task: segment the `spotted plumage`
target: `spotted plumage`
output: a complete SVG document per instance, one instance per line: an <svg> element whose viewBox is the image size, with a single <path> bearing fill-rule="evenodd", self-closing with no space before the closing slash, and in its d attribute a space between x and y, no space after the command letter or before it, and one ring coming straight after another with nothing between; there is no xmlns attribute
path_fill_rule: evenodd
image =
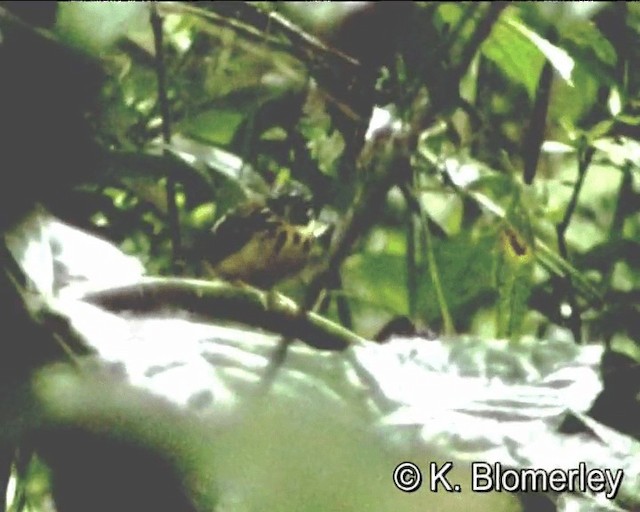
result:
<svg viewBox="0 0 640 512"><path fill-rule="evenodd" d="M269 288L282 279L293 276L305 267L316 238L307 225L294 224L273 212L271 208L257 203L246 203L233 210L221 218L212 229L211 236L207 244L206 254L208 271L227 280L237 280L265 288Z"/></svg>

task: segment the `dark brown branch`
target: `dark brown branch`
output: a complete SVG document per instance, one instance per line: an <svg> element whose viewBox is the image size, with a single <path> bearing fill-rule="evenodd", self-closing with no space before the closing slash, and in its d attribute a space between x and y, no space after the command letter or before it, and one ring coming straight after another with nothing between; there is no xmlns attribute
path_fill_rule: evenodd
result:
<svg viewBox="0 0 640 512"><path fill-rule="evenodd" d="M214 2L209 7L221 15L234 18L252 26L263 32L277 32L282 34L292 43L291 50L306 61L311 53L325 61L339 62L354 69L359 69L361 65L358 61L338 50L327 45L291 22L277 12L265 12L258 7L248 2Z"/></svg>
<svg viewBox="0 0 640 512"><path fill-rule="evenodd" d="M266 12L247 2L213 2L208 4L210 11L184 4L169 4L161 6L168 11L188 12L217 25L228 27L238 34L246 36L260 44L267 44L272 48L287 52L304 64L309 72L323 89L328 99L345 117L363 122L371 115L367 108L369 95L361 92L372 87L376 77L357 60L311 35L276 12ZM289 44L281 44L284 39ZM275 38L274 33L281 37Z"/></svg>
<svg viewBox="0 0 640 512"><path fill-rule="evenodd" d="M149 278L139 284L92 293L86 296L83 300L115 312L129 311L139 315L165 313L169 310L187 311L196 318L204 321L221 320L234 321L269 330L287 337L296 338L315 348L326 350L342 350L350 345L364 343L363 339L346 329L318 315L311 313L301 316L300 309L291 301L281 296L272 304L267 298L267 294L249 286L235 286L219 281L206 281L171 278Z"/></svg>
<svg viewBox="0 0 640 512"><path fill-rule="evenodd" d="M339 268L344 260L349 254L353 246L375 221L388 192L391 187L395 182L396 177L392 172L388 172L384 178L364 192L354 206L347 215L342 232L332 246L326 267L315 276L308 288L305 303L305 308L312 309L322 291L330 281L332 276L339 272Z"/></svg>
<svg viewBox="0 0 640 512"><path fill-rule="evenodd" d="M531 120L522 142L522 153L524 162L523 179L524 183L529 185L533 183L544 139L553 75L553 69L551 63L547 60L544 65L539 80Z"/></svg>
<svg viewBox="0 0 640 512"><path fill-rule="evenodd" d="M157 79L158 99L162 122L162 134L164 143L169 146L171 142L171 121L169 104L167 94L167 85L166 70L164 60L163 31L163 22L158 13L156 3L152 2L151 8L150 22L153 30L155 50L155 59ZM181 232L176 197L176 179L169 174L166 178L166 192L168 220L172 247L172 269L174 273L178 273L182 256L181 241ZM166 148L163 153L168 154Z"/></svg>
<svg viewBox="0 0 640 512"><path fill-rule="evenodd" d="M368 159L368 164L360 164L367 167L366 173L374 178L365 184L354 204L345 217L343 224L335 236L325 265L313 278L307 290L304 305L306 309L311 309L333 276L337 274L342 263L350 253L355 244L373 225L382 209L389 191L394 185L405 182L411 174L411 165L410 158L417 145L419 136L435 119L435 114L443 106L439 103L425 104L419 93L414 100L413 110L414 114L411 124L405 130L384 134L377 139L369 141L369 146L364 148L361 154L361 161ZM371 153L369 157L364 157L367 150Z"/></svg>
<svg viewBox="0 0 640 512"><path fill-rule="evenodd" d="M165 12L173 12L188 13L206 20L211 23L228 28L248 39L268 44L273 49L290 52L306 63L321 61L337 63L358 73L361 68L360 62L336 49L329 46L300 28L279 14L274 12L268 13L251 4L243 2L216 2L208 4L209 10L187 4L164 4L159 7ZM281 33L290 43L288 45L267 33Z"/></svg>

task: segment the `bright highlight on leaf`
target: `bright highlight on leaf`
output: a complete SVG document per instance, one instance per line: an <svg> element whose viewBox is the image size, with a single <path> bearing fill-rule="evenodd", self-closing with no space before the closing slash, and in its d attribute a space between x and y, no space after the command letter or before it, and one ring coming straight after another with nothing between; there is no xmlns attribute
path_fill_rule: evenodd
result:
<svg viewBox="0 0 640 512"><path fill-rule="evenodd" d="M622 101L619 90L616 87L612 88L609 96L608 103L609 110L614 117L621 113L622 109Z"/></svg>
<svg viewBox="0 0 640 512"><path fill-rule="evenodd" d="M216 495L197 511L446 511L591 510L598 507L586 493L536 494L536 503L517 503L521 493L479 494L460 480L464 493L399 493L390 477L402 446L417 448L416 463L459 456L535 468L568 467L578 460L594 468L624 468L626 489L610 504L615 510L640 511L639 487L632 478L640 421L639 387L624 375L625 365L636 370L640 354L636 333L640 223L637 206L640 147L640 3L433 2L318 4L256 2L48 3L40 11L21 1L0 4L0 165L6 176L0 209L7 250L0 281L7 335L0 361L8 371L1 391L0 440L12 450L0 450L0 493L6 491L8 467L17 481L12 510L158 512L193 511L157 498L169 488L140 471L99 493L69 474L109 481L133 465L104 463L79 445L75 432L142 447L149 441L172 461L182 453L196 473L193 487ZM54 472L44 505L22 492L33 484L19 460L33 449ZM55 486L67 480L73 495L87 491L88 505L68 508ZM134 506L125 490L141 487L162 506ZM162 422L164 407L135 392L139 387L178 407ZM598 418L588 409L610 393L609 418ZM69 369L48 377L38 367L55 359ZM625 352L636 360L609 368L605 357ZM61 419L47 418L25 393L33 393ZM575 436L557 428L571 418L585 426ZM70 444L40 440L63 426ZM206 433L178 420L204 420ZM19 231L10 226L26 214Z"/></svg>
<svg viewBox="0 0 640 512"><path fill-rule="evenodd" d="M573 58L564 50L553 44L530 29L522 23L512 18L506 20L506 23L531 41L549 61L554 68L566 82L573 86L572 78L572 74L575 64Z"/></svg>

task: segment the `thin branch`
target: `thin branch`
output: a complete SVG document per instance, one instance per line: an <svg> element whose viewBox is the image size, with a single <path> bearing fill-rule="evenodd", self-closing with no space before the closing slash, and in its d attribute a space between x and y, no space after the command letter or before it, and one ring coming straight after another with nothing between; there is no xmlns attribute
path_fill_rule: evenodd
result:
<svg viewBox="0 0 640 512"><path fill-rule="evenodd" d="M266 12L251 4L243 2L213 2L208 4L209 10L185 4L169 3L161 7L164 12L187 12L217 25L227 27L235 32L261 44L266 44L275 49L287 52L299 60L322 88L328 99L348 119L360 121L369 117L370 113L367 109L368 102L364 100L365 108L359 108L360 99L363 95L366 99L369 95L362 93L375 82L375 76L354 58L326 44L300 28L276 12ZM268 33L280 34L280 38L273 37ZM288 40L288 44L283 44L282 40Z"/></svg>
<svg viewBox="0 0 640 512"><path fill-rule="evenodd" d="M279 342L273 354L271 355L266 369L260 380L260 392L266 395L271 389L277 375L278 371L282 366L285 363L288 352L289 346L293 343L294 339L287 337L283 337Z"/></svg>
<svg viewBox="0 0 640 512"><path fill-rule="evenodd" d="M150 22L153 30L154 38L158 96L162 122L162 132L163 140L166 145L171 145L171 124L170 111L167 93L167 87L166 70L164 60L163 29L163 22L158 12L156 3L152 2L151 7ZM182 257L180 224L176 199L176 180L172 175L166 175L166 187L168 222L170 232L172 248L172 269L174 273L178 273L180 269L180 262ZM163 149L166 156L168 149Z"/></svg>
<svg viewBox="0 0 640 512"><path fill-rule="evenodd" d="M577 204L578 198L584 182L585 177L595 151L593 147L588 147L578 152L579 163L578 168L578 176L569 202L563 218L556 228L558 248L560 256L568 261L568 251L566 241L566 233ZM577 302L571 277L567 275L564 279L566 290L567 299L571 308L571 312L568 323L576 343L582 343L582 325L579 306Z"/></svg>
<svg viewBox="0 0 640 512"><path fill-rule="evenodd" d="M245 2L217 2L208 4L210 10L184 3L169 3L161 5L161 10L167 12L175 12L192 14L217 25L229 28L249 39L265 42L275 49L283 51L291 51L299 58L306 63L322 61L334 62L345 66L353 71L360 72L361 64L354 58L326 44L297 26L277 12L265 12L255 5ZM290 44L284 44L278 38L267 36L268 32L280 33L287 38Z"/></svg>
<svg viewBox="0 0 640 512"><path fill-rule="evenodd" d="M185 14L193 16L197 19L218 27L227 28L233 31L247 40L262 43L267 43L274 50L287 52L291 50L291 44L267 34L264 27L259 28L250 24L234 19L190 3L170 2L164 2L157 7L163 13L184 15ZM228 12L228 9L221 9ZM215 6L219 10L220 6Z"/></svg>
<svg viewBox="0 0 640 512"><path fill-rule="evenodd" d="M353 246L363 234L367 232L375 220L383 204L388 191L395 182L396 177L389 171L382 179L364 192L346 216L342 231L332 245L326 265L312 280L308 288L305 303L305 308L312 309L321 293L326 287L332 276L339 272L339 268L344 260L350 253Z"/></svg>
<svg viewBox="0 0 640 512"><path fill-rule="evenodd" d="M557 231L558 237L563 239L563 244L565 235L577 205L579 195L582 188L587 171L589 167L595 151L594 147L589 147L579 152L578 156L579 160L578 165L578 176L568 204L561 222L557 226ZM564 253L563 257L567 258Z"/></svg>
<svg viewBox="0 0 640 512"><path fill-rule="evenodd" d="M343 290L343 285L341 276L339 274L336 278L335 285L331 291L335 298L338 317L342 325L350 329L353 327L353 319L351 309L348 301L344 295L340 293L335 293L339 290Z"/></svg>
<svg viewBox="0 0 640 512"><path fill-rule="evenodd" d="M270 390L278 371L285 361L288 351L289 346L296 340L290 336L283 336L279 342L277 347L270 360L267 368L261 380L261 391L265 394ZM309 312L309 307L299 308L296 318L297 321L305 321ZM350 329L351 323L350 312L347 308L348 317L346 323L341 316L342 325ZM340 276L336 275L332 285L341 285ZM338 309L340 313L340 298L338 298ZM273 292L269 292L268 298L273 296ZM346 301L342 301L346 306Z"/></svg>
<svg viewBox="0 0 640 512"><path fill-rule="evenodd" d="M316 274L308 287L304 307L311 310L333 275L337 274L342 263L350 253L355 244L372 226L382 209L389 190L397 184L405 182L411 173L411 156L417 145L420 134L435 120L435 114L441 106L438 102L426 105L419 93L414 100L412 123L404 130L383 135L379 140L371 140L361 153L361 162L367 159L367 149L372 153L368 156L369 163L360 165L368 167L367 173L373 177L371 181L365 184L345 218L343 224L335 236L325 264Z"/></svg>
<svg viewBox="0 0 640 512"><path fill-rule="evenodd" d="M263 32L267 30L283 34L292 44L292 50L301 57L308 59L309 55L320 56L321 60L339 62L354 69L360 69L360 64L357 60L326 44L294 24L283 16L276 12L265 12L255 5L247 2L218 2L209 4L210 8L221 14L239 19Z"/></svg>
<svg viewBox="0 0 640 512"><path fill-rule="evenodd" d="M445 298L440 278L433 248L433 243L432 234L429 225L429 220L420 202L406 184L402 184L401 189L406 201L410 204L412 208L418 215L420 222L422 246L424 246L427 259L430 277L435 291L443 321L445 335L451 335L455 333L454 323L449 311L448 305Z"/></svg>
<svg viewBox="0 0 640 512"><path fill-rule="evenodd" d="M410 319L415 320L417 314L418 296L418 285L420 276L416 259L416 232L414 220L414 216L411 210L407 208L406 233L406 258L407 280L406 284L407 290L407 299Z"/></svg>

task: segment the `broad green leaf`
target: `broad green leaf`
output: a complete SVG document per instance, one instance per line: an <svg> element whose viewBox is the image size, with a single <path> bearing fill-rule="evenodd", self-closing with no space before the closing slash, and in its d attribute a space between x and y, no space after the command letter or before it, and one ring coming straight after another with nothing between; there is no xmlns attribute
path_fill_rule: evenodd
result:
<svg viewBox="0 0 640 512"><path fill-rule="evenodd" d="M536 47L546 58L563 79L568 83L572 85L572 71L575 65L574 61L565 50L553 44L545 38L541 36L522 23L513 19L507 19L506 23L532 42Z"/></svg>
<svg viewBox="0 0 640 512"><path fill-rule="evenodd" d="M406 256L391 246L405 243L400 237L390 237L389 251L379 252L365 252L354 255L347 260L344 268L343 277L346 293L351 298L355 313L368 324L380 322L386 314L408 314ZM493 266L494 255L492 238L484 236L473 238L465 234L445 241L438 241L434 248L438 271L448 308L454 318L464 318L470 320L472 313L492 295L492 278L490 270ZM418 317L431 325L438 322L441 314L436 292L427 268L422 264L418 280ZM375 330L370 324L361 327L371 332Z"/></svg>
<svg viewBox="0 0 640 512"><path fill-rule="evenodd" d="M443 241L435 241L434 252L439 276L447 306L453 318L463 322L470 321L472 314L482 305L486 306L492 294L492 282L490 270L495 257L493 249L493 239L484 235L473 237L465 233ZM419 287L419 313L429 323L437 321L440 316L440 310L435 289L426 268Z"/></svg>
<svg viewBox="0 0 640 512"><path fill-rule="evenodd" d="M217 206L211 203L207 203L199 206L194 209L190 214L190 218L193 224L194 225L200 227L208 227L213 226L216 215Z"/></svg>
<svg viewBox="0 0 640 512"><path fill-rule="evenodd" d="M478 180L470 189L482 191L488 196L498 200L509 196L513 191L514 185L513 178L507 175L501 174L485 175Z"/></svg>
<svg viewBox="0 0 640 512"><path fill-rule="evenodd" d="M594 125L589 131L587 135L589 141L594 141L606 136L614 125L615 121L612 119L607 119Z"/></svg>
<svg viewBox="0 0 640 512"><path fill-rule="evenodd" d="M364 253L354 255L348 259L345 266L344 280L345 290L356 295L366 303L373 304L383 310L392 312L396 314L406 314L408 310L406 295L406 261L404 255L397 254L364 252Z"/></svg>
<svg viewBox="0 0 640 512"><path fill-rule="evenodd" d="M544 62L544 54L530 36L530 31L521 30L522 24L514 21L507 21L503 15L494 26L491 34L482 46L482 53L499 67L509 79L524 86L530 98L534 98L539 78Z"/></svg>
<svg viewBox="0 0 640 512"><path fill-rule="evenodd" d="M560 141L554 140L547 140L543 143L542 150L543 152L549 154L563 155L575 153L576 149L572 146Z"/></svg>
<svg viewBox="0 0 640 512"><path fill-rule="evenodd" d="M217 145L226 146L232 141L237 129L245 118L245 114L239 111L233 110L209 110L198 115L182 124L181 128L185 135Z"/></svg>
<svg viewBox="0 0 640 512"><path fill-rule="evenodd" d="M532 99L534 99L540 73L546 58L567 84L573 85L572 74L575 63L571 56L563 49L553 44L530 28L507 11L496 23L490 36L484 43L482 49L484 55L498 65L509 78L523 85Z"/></svg>

